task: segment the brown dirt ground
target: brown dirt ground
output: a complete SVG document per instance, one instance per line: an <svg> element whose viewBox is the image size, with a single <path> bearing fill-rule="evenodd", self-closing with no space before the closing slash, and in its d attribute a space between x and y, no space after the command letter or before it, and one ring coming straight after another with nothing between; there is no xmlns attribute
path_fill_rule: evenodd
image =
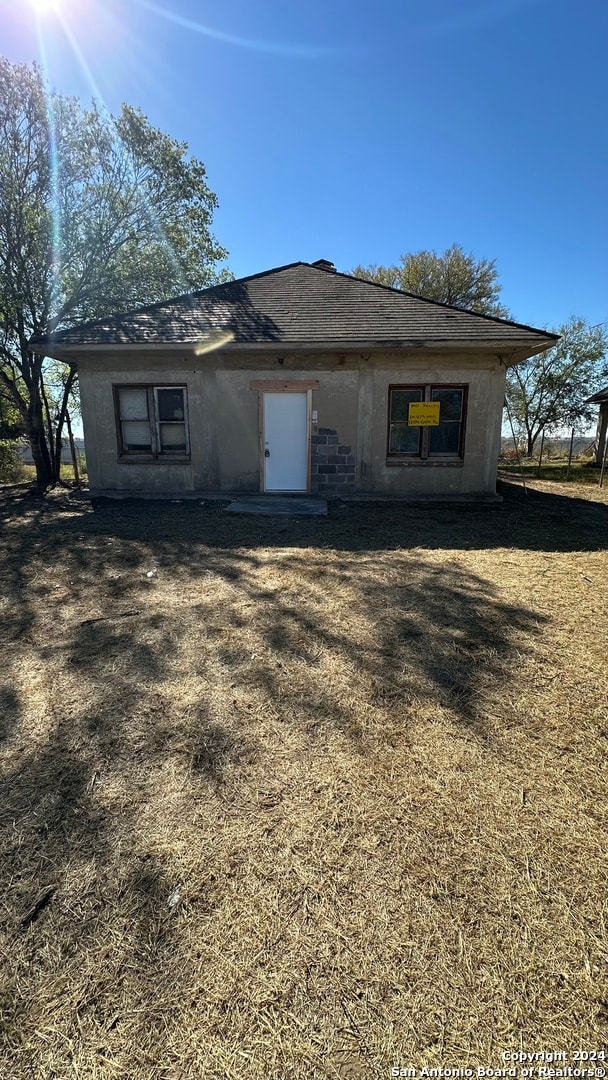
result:
<svg viewBox="0 0 608 1080"><path fill-rule="evenodd" d="M516 484L504 485L505 502L495 507L332 506L328 520L228 516L215 504L106 504L93 507L60 493L40 501L19 487L1 492L0 820L2 981L0 1075L10 1078L133 1078L149 1080L387 1077L394 1066L501 1067L503 1050L599 1049L608 1042L607 693L608 491L541 482L525 498Z"/></svg>

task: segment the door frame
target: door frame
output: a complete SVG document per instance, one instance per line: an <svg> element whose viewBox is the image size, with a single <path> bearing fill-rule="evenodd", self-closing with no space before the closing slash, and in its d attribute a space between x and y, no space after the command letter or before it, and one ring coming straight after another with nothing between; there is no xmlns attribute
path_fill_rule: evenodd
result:
<svg viewBox="0 0 608 1080"><path fill-rule="evenodd" d="M312 408L312 390L319 390L319 380L253 380L250 384L250 389L258 392L259 444L259 460L260 492L266 494L299 494L291 489L280 491L267 492L265 488L265 442L264 419L264 394L299 393L307 392L306 423L307 434L306 449L307 464L306 477L306 493L310 493L311 487L311 430Z"/></svg>

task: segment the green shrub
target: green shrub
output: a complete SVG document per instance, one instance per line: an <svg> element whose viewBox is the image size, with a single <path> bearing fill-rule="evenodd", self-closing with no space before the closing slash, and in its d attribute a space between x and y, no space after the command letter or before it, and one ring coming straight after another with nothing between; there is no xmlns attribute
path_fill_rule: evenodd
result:
<svg viewBox="0 0 608 1080"><path fill-rule="evenodd" d="M6 440L0 440L0 483L16 483L23 479L24 473L24 463L13 442Z"/></svg>

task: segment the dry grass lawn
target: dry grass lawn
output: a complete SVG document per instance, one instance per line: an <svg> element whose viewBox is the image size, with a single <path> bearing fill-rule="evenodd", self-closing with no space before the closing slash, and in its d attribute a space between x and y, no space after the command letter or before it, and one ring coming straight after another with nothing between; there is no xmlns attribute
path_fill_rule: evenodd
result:
<svg viewBox="0 0 608 1080"><path fill-rule="evenodd" d="M327 520L236 517L211 504L90 505L58 494L39 502L17 488L3 493L0 824L2 965L0 1076L8 1078L133 1078L137 1080L268 1080L391 1076L391 1066L502 1066L502 1050L599 1049L608 1042L607 665L608 490L535 483L527 498L511 483L499 507L335 506Z"/></svg>

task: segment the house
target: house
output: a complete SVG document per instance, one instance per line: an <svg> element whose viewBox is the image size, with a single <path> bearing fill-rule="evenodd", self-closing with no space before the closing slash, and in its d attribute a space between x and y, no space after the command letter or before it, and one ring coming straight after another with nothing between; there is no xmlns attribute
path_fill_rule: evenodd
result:
<svg viewBox="0 0 608 1080"><path fill-rule="evenodd" d="M323 497L360 493L413 497L485 497L495 494L506 368L554 345L555 335L517 323L470 312L339 273L329 261L297 262L119 315L80 325L31 342L34 350L78 365L90 487L93 494L179 497L207 493L312 493Z"/></svg>
<svg viewBox="0 0 608 1080"><path fill-rule="evenodd" d="M606 387L586 400L586 404L600 404L596 441L596 464L600 467L603 463L606 455L608 427L608 387Z"/></svg>
<svg viewBox="0 0 608 1080"><path fill-rule="evenodd" d="M30 444L25 441L19 441L14 444L14 448L24 464L33 465L34 461ZM72 461L71 449L68 440L62 440L61 457L61 464L71 465ZM77 455L81 458L85 458L85 447L84 440L76 437L74 440L74 445Z"/></svg>

